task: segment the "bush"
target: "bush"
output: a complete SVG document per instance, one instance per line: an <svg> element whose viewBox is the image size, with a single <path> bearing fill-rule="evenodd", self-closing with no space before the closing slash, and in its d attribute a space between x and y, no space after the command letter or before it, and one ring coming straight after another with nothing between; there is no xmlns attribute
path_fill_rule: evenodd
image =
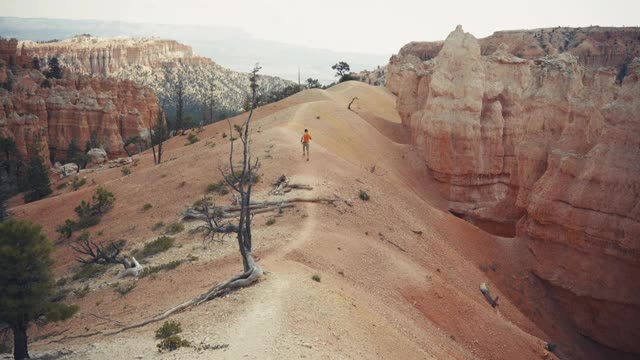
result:
<svg viewBox="0 0 640 360"><path fill-rule="evenodd" d="M226 181L222 180L221 180L216 183L212 183L207 186L207 192L213 192L218 193L218 194L223 196L228 194L229 192L227 188L227 186Z"/></svg>
<svg viewBox="0 0 640 360"><path fill-rule="evenodd" d="M76 281L77 280L83 280L95 277L100 275L104 273L107 269L106 265L92 264L83 264L77 273L73 275L72 280Z"/></svg>
<svg viewBox="0 0 640 360"><path fill-rule="evenodd" d="M360 189L359 198L364 201L368 201L370 198L370 196L365 191L361 190Z"/></svg>
<svg viewBox="0 0 640 360"><path fill-rule="evenodd" d="M273 218L269 218L266 222L266 225L269 226L270 226L276 223L276 219L272 217Z"/></svg>
<svg viewBox="0 0 640 360"><path fill-rule="evenodd" d="M159 265L157 266L149 266L145 267L141 273L140 272L139 278L143 278L145 277L161 271L171 270L176 268L181 265L184 261L185 260L175 260L168 263Z"/></svg>
<svg viewBox="0 0 640 360"><path fill-rule="evenodd" d="M143 211L147 211L151 209L153 207L150 203L146 203L146 205L145 203L142 209Z"/></svg>
<svg viewBox="0 0 640 360"><path fill-rule="evenodd" d="M161 236L155 240L144 245L143 250L136 250L132 251L131 255L139 259L141 259L152 256L159 253L166 251L173 246L175 239L171 237Z"/></svg>
<svg viewBox="0 0 640 360"><path fill-rule="evenodd" d="M199 141L200 139L195 134L191 133L188 137L187 140L190 142L187 144L184 145L190 145L195 143Z"/></svg>
<svg viewBox="0 0 640 360"><path fill-rule="evenodd" d="M316 274L315 273L312 277L312 281L313 280L317 282L320 282L321 280L320 275Z"/></svg>
<svg viewBox="0 0 640 360"><path fill-rule="evenodd" d="M127 294L133 290L137 285L136 283L127 283L129 284L119 285L113 290L122 296L123 296Z"/></svg>
<svg viewBox="0 0 640 360"><path fill-rule="evenodd" d="M58 184L56 187L57 190L60 190L65 188L68 184L65 182Z"/></svg>
<svg viewBox="0 0 640 360"><path fill-rule="evenodd" d="M173 335L164 339L157 345L159 352L166 351L173 351L181 347L190 347L191 343L177 335Z"/></svg>
<svg viewBox="0 0 640 360"><path fill-rule="evenodd" d="M158 222L151 226L151 230L154 231L155 231L159 230L165 226L166 225L162 222Z"/></svg>
<svg viewBox="0 0 640 360"><path fill-rule="evenodd" d="M183 224L179 222L174 222L176 223L171 224L166 228L165 232L170 235L174 235L179 233L183 231L184 230L184 226Z"/></svg>
<svg viewBox="0 0 640 360"><path fill-rule="evenodd" d="M182 332L181 324L177 321L165 321L160 328L156 330L155 335L156 339L164 339L174 335L176 335Z"/></svg>
<svg viewBox="0 0 640 360"><path fill-rule="evenodd" d="M74 231L85 229L95 225L99 223L103 215L112 208L115 197L112 193L101 187L99 187L93 197L91 203L88 203L84 200L74 209L80 219L77 222L69 219L65 220L64 224L60 225L56 228L56 232L60 233L63 237L70 238Z"/></svg>
<svg viewBox="0 0 640 360"><path fill-rule="evenodd" d="M86 179L85 178L81 178L79 179L76 177L75 176L72 180L71 185L74 191L79 189L81 187L86 183Z"/></svg>
<svg viewBox="0 0 640 360"><path fill-rule="evenodd" d="M129 167L125 166L121 168L121 171L124 176L130 175L131 173L131 169Z"/></svg>

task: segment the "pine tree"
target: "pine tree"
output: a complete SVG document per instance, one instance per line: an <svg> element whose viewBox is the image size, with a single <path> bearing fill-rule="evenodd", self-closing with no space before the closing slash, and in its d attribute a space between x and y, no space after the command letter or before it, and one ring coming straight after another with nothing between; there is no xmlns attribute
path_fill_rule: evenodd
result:
<svg viewBox="0 0 640 360"><path fill-rule="evenodd" d="M21 360L29 357L27 346L28 344L27 329L30 322L43 317L49 321L57 321L64 320L72 316L78 309L76 305L68 306L51 302L51 298L54 292L53 278L50 269L53 263L50 257L53 248L41 230L41 226L30 222L11 219L0 224L0 323L6 323L12 329L14 336L14 358Z"/></svg>
<svg viewBox="0 0 640 360"><path fill-rule="evenodd" d="M40 154L40 145L36 143L32 148L30 161L29 162L29 167L27 170L27 193L25 196L25 202L30 202L42 199L51 193L50 182L48 171Z"/></svg>
<svg viewBox="0 0 640 360"><path fill-rule="evenodd" d="M62 78L62 68L61 68L58 60L57 57L52 57L48 62L48 66L49 68L47 73L47 77L49 78L53 78L60 79Z"/></svg>
<svg viewBox="0 0 640 360"><path fill-rule="evenodd" d="M37 57L33 57L32 60L32 68L38 70L40 70L40 61Z"/></svg>
<svg viewBox="0 0 640 360"><path fill-rule="evenodd" d="M67 162L75 162L75 158L76 159L79 152L79 149L75 139L72 138L68 146L67 151Z"/></svg>

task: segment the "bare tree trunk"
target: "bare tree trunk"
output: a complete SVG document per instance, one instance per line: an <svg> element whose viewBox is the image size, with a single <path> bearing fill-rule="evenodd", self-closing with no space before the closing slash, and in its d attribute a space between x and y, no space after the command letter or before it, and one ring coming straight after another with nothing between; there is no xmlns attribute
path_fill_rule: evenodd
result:
<svg viewBox="0 0 640 360"><path fill-rule="evenodd" d="M21 323L12 326L14 337L14 358L17 360L30 359L27 346L28 344L27 328L27 324Z"/></svg>

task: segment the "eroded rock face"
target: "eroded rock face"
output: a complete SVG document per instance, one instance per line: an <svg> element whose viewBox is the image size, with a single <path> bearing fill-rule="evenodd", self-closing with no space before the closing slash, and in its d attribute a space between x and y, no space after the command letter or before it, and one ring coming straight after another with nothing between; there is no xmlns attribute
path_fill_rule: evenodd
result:
<svg viewBox="0 0 640 360"><path fill-rule="evenodd" d="M158 107L155 95L151 89L136 85L134 82L74 75L67 79L50 79L51 88L42 88L38 84L44 81L41 72L34 70L26 70L20 72L11 92L0 90L0 136L14 138L18 149L23 155L28 156L30 145L38 142L42 147L42 155L48 160L50 151L55 159L64 159L72 139L82 151L93 134L111 157L127 155L122 145L127 137L139 135L145 138L149 135L148 130L157 117Z"/></svg>
<svg viewBox="0 0 640 360"><path fill-rule="evenodd" d="M161 101L172 104L175 90L171 87L181 80L187 85L184 94L186 103L199 106L213 96L217 110L236 111L241 109L249 90L249 74L230 70L219 65L209 58L194 55L191 47L172 40L149 38L103 38L81 35L68 39L47 43L38 43L26 41L20 43L20 53L30 58L35 57L42 59L43 63L55 56L66 69L78 73L128 80L151 87ZM265 93L279 90L294 83L276 77L268 76L260 76L261 91Z"/></svg>
<svg viewBox="0 0 640 360"><path fill-rule="evenodd" d="M397 105L403 122L410 130L412 140L421 150L428 166L441 185L441 193L448 199L453 212L495 233L520 237L529 243L537 261L533 271L556 290L558 301L565 306L580 332L607 346L629 352L640 353L640 327L640 235L640 58L628 63L626 76L620 85L615 81L620 72L613 67L598 68L581 62L569 52L529 60L514 56L508 46L499 45L486 56L480 41L458 27L445 41L432 59L425 61L415 53L406 51L393 57L388 67L387 87L398 96ZM423 52L436 51L424 46ZM625 48L636 48L627 42Z"/></svg>

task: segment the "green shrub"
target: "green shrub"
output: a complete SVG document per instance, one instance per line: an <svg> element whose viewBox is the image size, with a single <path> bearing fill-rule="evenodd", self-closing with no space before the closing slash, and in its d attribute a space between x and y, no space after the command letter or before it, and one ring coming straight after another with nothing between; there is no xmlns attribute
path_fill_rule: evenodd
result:
<svg viewBox="0 0 640 360"><path fill-rule="evenodd" d="M207 187L207 192L214 192L219 194L220 195L227 195L229 192L227 188L227 185L225 180L221 180L216 183L209 184Z"/></svg>
<svg viewBox="0 0 640 360"><path fill-rule="evenodd" d="M182 332L181 324L177 321L165 321L160 328L156 330L155 335L156 339L164 339L174 335L176 335Z"/></svg>
<svg viewBox="0 0 640 360"><path fill-rule="evenodd" d="M159 352L166 351L173 351L181 347L190 347L191 343L177 335L173 335L164 339L157 345Z"/></svg>
<svg viewBox="0 0 640 360"><path fill-rule="evenodd" d="M195 134L191 133L188 137L187 140L190 142L187 144L184 145L190 145L195 143L199 141L200 139Z"/></svg>
<svg viewBox="0 0 640 360"><path fill-rule="evenodd" d="M121 171L124 176L130 175L131 173L131 169L129 167L125 166L121 168Z"/></svg>
<svg viewBox="0 0 640 360"><path fill-rule="evenodd" d="M61 304L53 304L53 306L50 306L46 314L45 319L46 322L56 322L68 319L80 310L78 305L73 305L65 306L67 305L57 306Z"/></svg>
<svg viewBox="0 0 640 360"><path fill-rule="evenodd" d="M176 268L181 265L184 261L185 260L175 260L168 263L155 266L149 266L145 267L141 273L140 272L139 278L143 278L158 272L163 271L171 270Z"/></svg>
<svg viewBox="0 0 640 360"><path fill-rule="evenodd" d="M77 280L83 280L93 278L98 276L102 274L107 270L107 266L103 265L95 264L84 264L80 267L79 271L72 276L72 280L76 281Z"/></svg>
<svg viewBox="0 0 640 360"><path fill-rule="evenodd" d="M178 234L184 230L184 226L183 224L179 222L175 222L175 223L168 225L165 231L167 234L172 235Z"/></svg>
<svg viewBox="0 0 640 360"><path fill-rule="evenodd" d="M115 200L114 194L101 187L99 187L93 197L91 203L89 203L83 200L75 209L75 211L79 218L77 222L69 219L65 220L64 224L58 226L55 230L63 236L63 237L70 238L74 231L85 229L98 224L105 213L111 209Z"/></svg>
<svg viewBox="0 0 640 360"><path fill-rule="evenodd" d="M86 183L86 179L85 178L81 178L79 179L76 177L75 176L72 180L71 184L72 188L74 191L79 189L81 187Z"/></svg>
<svg viewBox="0 0 640 360"><path fill-rule="evenodd" d="M151 209L153 207L150 203L146 203L146 205L145 203L142 209L143 211L147 211Z"/></svg>
<svg viewBox="0 0 640 360"><path fill-rule="evenodd" d="M162 222L158 222L151 226L151 230L154 231L155 231L159 230L165 226L165 224L161 221Z"/></svg>
<svg viewBox="0 0 640 360"><path fill-rule="evenodd" d="M368 201L370 198L370 196L365 191L361 190L360 189L359 198L364 201Z"/></svg>
<svg viewBox="0 0 640 360"><path fill-rule="evenodd" d="M68 185L66 182L65 182L58 184L56 187L57 190L60 190L64 188Z"/></svg>
<svg viewBox="0 0 640 360"><path fill-rule="evenodd" d="M273 218L269 218L266 222L266 225L269 226L270 226L276 223L276 219L272 217Z"/></svg>
<svg viewBox="0 0 640 360"><path fill-rule="evenodd" d="M321 278L319 274L315 274L312 276L312 280L317 281L315 282L320 282L321 280Z"/></svg>
<svg viewBox="0 0 640 360"><path fill-rule="evenodd" d="M131 252L131 255L139 259L141 259L152 256L159 253L166 251L173 246L175 239L171 237L161 236L155 240L144 245L143 249L140 250L138 249Z"/></svg>

